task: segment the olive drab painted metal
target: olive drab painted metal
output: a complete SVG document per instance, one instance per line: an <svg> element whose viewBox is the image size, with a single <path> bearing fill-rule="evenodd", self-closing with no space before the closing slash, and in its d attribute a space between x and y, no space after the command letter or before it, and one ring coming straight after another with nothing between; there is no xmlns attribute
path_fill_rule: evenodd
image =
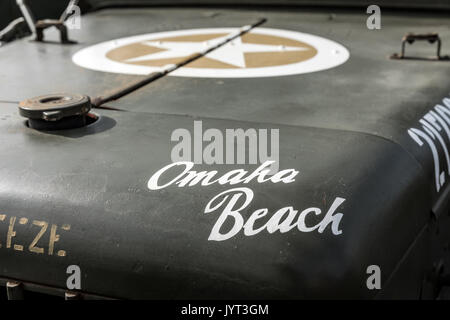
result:
<svg viewBox="0 0 450 320"><path fill-rule="evenodd" d="M280 10L263 11L267 21L263 28L289 31L327 39L348 50L348 59L335 66L309 72L260 77L214 77L166 76L88 113L95 113L95 120L75 129L45 131L32 129L18 112L18 101L60 92L92 97L105 96L113 89L141 80L143 75L92 70L71 61L81 50L103 43L133 36L191 29L234 28L249 24L262 14L256 9L241 10L211 8L213 16L198 8L145 8L103 9L83 16L82 28L69 33L77 44L64 45L18 40L0 48L0 77L9 84L0 88L0 278L21 280L25 289L39 283L69 299L81 297L74 292L66 292L67 266L78 265L82 273L81 293L114 298L435 298L442 287L442 265L449 267L449 182L447 120L450 97L449 61L390 60L389 55L399 50L401 38L408 32L423 34L437 32L442 42L442 55L450 51L449 19L426 12L418 18L398 13L384 13L382 30L367 30L364 15L340 10L330 19L330 11ZM193 164L192 171L217 171L217 179L234 170L244 170L249 183L223 184L180 186L173 183L161 188L149 182L156 173L171 164L172 133L179 128L193 129L194 121L202 121L203 129L279 130L279 169L298 173L289 181L248 178L261 164ZM242 225L231 238L220 238L213 232L222 217L217 196L232 189L248 204L235 217ZM269 223L279 210L296 210L297 229ZM381 289L367 289L368 267L374 265L381 269ZM302 45L288 38L293 53L303 46L305 65L316 59L306 37ZM215 65L224 69L243 68L238 57L226 65L228 57L216 55ZM259 36L238 45L246 51L273 39ZM132 47L149 56L159 50L132 43ZM48 29L45 40L58 40L59 34ZM125 62L127 51L118 50L113 57ZM417 46L418 51L432 55L434 48ZM249 60L264 57L244 52ZM126 68L133 67L141 61L127 61ZM212 61L203 60L199 68L211 65ZM9 285L11 295L21 295Z"/></svg>

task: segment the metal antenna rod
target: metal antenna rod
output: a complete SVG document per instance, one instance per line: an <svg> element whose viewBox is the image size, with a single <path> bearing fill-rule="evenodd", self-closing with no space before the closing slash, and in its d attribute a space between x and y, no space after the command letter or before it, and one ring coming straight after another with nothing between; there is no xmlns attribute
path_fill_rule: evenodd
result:
<svg viewBox="0 0 450 320"><path fill-rule="evenodd" d="M137 81L123 88L117 89L112 93L104 97L100 96L92 99L92 103L93 107L97 107L108 102L116 100L148 84L202 57L241 36L247 33L251 30L261 25L267 21L265 17L252 24L241 27L237 32L232 33L222 41L188 57L182 61L176 64L171 64L163 67L161 71L154 72L150 74L145 78Z"/></svg>
<svg viewBox="0 0 450 320"><path fill-rule="evenodd" d="M35 20L31 11L26 3L26 1L24 0L16 0L16 2L20 9L24 17L26 22L32 33L34 36L36 33Z"/></svg>

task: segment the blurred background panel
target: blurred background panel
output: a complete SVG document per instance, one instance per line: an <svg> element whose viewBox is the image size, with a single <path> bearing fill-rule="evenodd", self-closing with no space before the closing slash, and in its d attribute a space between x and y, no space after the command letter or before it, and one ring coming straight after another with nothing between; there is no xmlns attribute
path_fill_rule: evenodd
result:
<svg viewBox="0 0 450 320"><path fill-rule="evenodd" d="M31 9L36 19L55 18L59 18L63 11L69 3L69 0L28 0L27 3ZM0 30L7 26L10 22L16 18L21 17L20 11L16 3L16 0L0 0ZM86 9L86 3L80 2L80 6L82 9Z"/></svg>
<svg viewBox="0 0 450 320"><path fill-rule="evenodd" d="M83 0L84 3L96 9L113 6L135 6L139 5L144 6L166 6L171 5L175 6L190 5L241 5L258 5L285 6L332 7L352 7L356 8L361 7L366 7L372 4L376 4L383 8L428 9L443 9L450 10L450 0L364 0Z"/></svg>

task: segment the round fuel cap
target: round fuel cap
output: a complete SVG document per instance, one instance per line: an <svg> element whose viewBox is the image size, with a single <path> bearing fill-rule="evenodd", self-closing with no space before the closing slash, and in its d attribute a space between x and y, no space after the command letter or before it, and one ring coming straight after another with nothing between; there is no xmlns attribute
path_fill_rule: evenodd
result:
<svg viewBox="0 0 450 320"><path fill-rule="evenodd" d="M22 116L33 120L58 121L64 118L85 115L90 111L91 107L90 97L79 94L67 94L50 94L27 99L19 103L19 111Z"/></svg>

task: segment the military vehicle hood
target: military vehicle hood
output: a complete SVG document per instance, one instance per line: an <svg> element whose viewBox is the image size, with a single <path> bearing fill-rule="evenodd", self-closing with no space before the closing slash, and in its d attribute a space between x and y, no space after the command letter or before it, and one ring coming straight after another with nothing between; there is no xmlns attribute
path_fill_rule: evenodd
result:
<svg viewBox="0 0 450 320"><path fill-rule="evenodd" d="M417 21L400 13L384 15L383 26L389 33L365 29L366 16L349 12L303 12L214 9L108 9L84 15L81 29L69 32L77 44L38 43L24 39L0 48L0 201L0 276L64 288L69 264L81 266L83 291L108 297L129 298L223 298L374 297L376 293L365 288L367 265L380 265L388 293L390 277L407 251L426 225L432 208L447 189L448 172L445 148L448 144L445 116L450 108L449 62L388 59L389 55L400 50L401 37L407 32L439 31L445 52L449 52L450 35L448 20L430 15ZM132 36L174 31L220 28L195 35L226 34L227 29L246 25L263 15L269 21L261 28L313 35L340 45L334 48L312 44L312 49L346 57L324 59L326 66L286 75L273 66L274 49L261 56L247 51L244 62L259 64L253 68L274 68L258 75L242 77L233 72L239 58L227 62L231 54L204 62L197 72L164 77L106 106L120 110L93 109L100 119L84 128L47 132L29 129L17 112L17 101L49 93L74 92L94 97L143 77L145 68L162 62L135 59L158 52L157 41L194 42L187 34L161 34L150 39L154 47L118 40ZM278 175L264 175L264 161L242 164L224 149L209 153L213 135L227 141L227 130L255 130L259 142L277 132L279 141ZM180 140L176 133L191 133L192 162L173 161L174 149ZM286 55L282 59L297 59L298 39L285 43L261 39L245 40L246 44L279 46ZM84 49L109 41L110 51L74 58ZM127 70L110 70L98 59L106 56L112 64L129 65ZM196 175L185 181L188 171L208 173L209 180ZM418 55L435 50L418 45ZM205 69L220 69L217 74L202 75ZM224 159L211 164L205 154ZM429 111L435 112L424 126L423 119Z"/></svg>

